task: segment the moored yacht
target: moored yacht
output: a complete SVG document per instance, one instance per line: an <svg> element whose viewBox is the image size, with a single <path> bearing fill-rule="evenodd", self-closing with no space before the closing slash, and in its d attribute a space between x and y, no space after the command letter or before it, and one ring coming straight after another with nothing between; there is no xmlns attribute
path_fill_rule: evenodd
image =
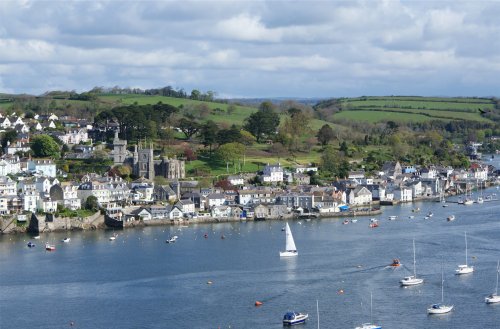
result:
<svg viewBox="0 0 500 329"><path fill-rule="evenodd" d="M403 286L410 286L422 284L424 281L423 279L419 278L417 278L416 273L416 267L415 248L415 242L413 239L413 258L414 272L412 276L410 276L404 277L401 281L400 279L400 284Z"/></svg>
<svg viewBox="0 0 500 329"><path fill-rule="evenodd" d="M488 304L499 303L500 301L500 297L498 294L498 285L500 266L500 262L497 262L497 278L495 292L491 294L485 298L485 302Z"/></svg>
<svg viewBox="0 0 500 329"><path fill-rule="evenodd" d="M308 319L308 314L305 314L297 312L288 312L284 315L283 320L283 325L293 325L303 323Z"/></svg>
<svg viewBox="0 0 500 329"><path fill-rule="evenodd" d="M465 264L461 265L458 265L458 267L455 271L457 275L468 274L473 272L474 271L474 267L472 266L468 266L468 262L467 261L468 257L467 250L467 236L465 231Z"/></svg>

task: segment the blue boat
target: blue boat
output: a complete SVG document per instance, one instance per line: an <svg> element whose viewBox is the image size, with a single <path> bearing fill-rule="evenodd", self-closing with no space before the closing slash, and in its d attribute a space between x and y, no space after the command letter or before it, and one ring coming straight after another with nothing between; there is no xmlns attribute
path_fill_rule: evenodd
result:
<svg viewBox="0 0 500 329"><path fill-rule="evenodd" d="M30 241L29 241L27 245L29 248L35 247L35 244Z"/></svg>
<svg viewBox="0 0 500 329"><path fill-rule="evenodd" d="M304 314L297 312L288 312L284 315L283 320L283 325L289 325L287 326L294 325L304 323L308 317L308 314Z"/></svg>

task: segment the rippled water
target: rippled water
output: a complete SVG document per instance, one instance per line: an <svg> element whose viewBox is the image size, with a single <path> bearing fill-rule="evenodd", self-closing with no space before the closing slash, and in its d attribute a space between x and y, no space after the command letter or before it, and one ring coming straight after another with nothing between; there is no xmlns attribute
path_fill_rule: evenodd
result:
<svg viewBox="0 0 500 329"><path fill-rule="evenodd" d="M191 226L187 228L169 227L154 227L121 231L116 241L108 241L112 231L71 232L71 243L60 243L65 234L45 234L34 249L27 248L28 236L0 236L0 328L63 328L67 327L92 328L282 328L282 315L289 310L308 312L311 319L302 327L317 328L316 303L318 299L321 328L351 328L370 320L370 291L373 295L373 321L385 328L500 328L500 305L486 305L483 298L494 290L496 276L496 263L500 256L500 201L468 206L451 204L446 208L434 202L385 207L379 228L368 228L369 217L360 217L356 224L341 225L343 218L289 222L299 251L299 256L293 259L280 259L279 252L284 246L283 222L275 221ZM456 305L449 315L429 316L425 312L429 304L440 301L441 265L445 276L445 300ZM425 279L424 285L402 289L397 282L412 271L412 238L416 240L417 275ZM464 231L468 235L469 263L475 266L475 272L467 276L454 276L454 268L465 261ZM385 268L397 256L405 266L395 270ZM45 240L56 243L56 252L47 252L42 248ZM165 240L174 233L179 236L178 242L166 245ZM455 222L447 222L446 217L452 214L456 216ZM397 221L387 221L388 215L398 215ZM435 214L431 219L423 219L430 210ZM263 301L262 307L254 307L255 300ZM411 211L418 207L422 210L418 214ZM486 194L498 191L492 188Z"/></svg>

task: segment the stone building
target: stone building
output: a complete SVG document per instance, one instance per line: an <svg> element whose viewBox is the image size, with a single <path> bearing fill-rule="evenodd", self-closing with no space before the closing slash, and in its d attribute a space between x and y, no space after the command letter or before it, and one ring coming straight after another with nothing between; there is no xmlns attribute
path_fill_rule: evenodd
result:
<svg viewBox="0 0 500 329"><path fill-rule="evenodd" d="M151 143L148 148L147 145L141 145L141 144L134 146L132 157L128 156L127 151L127 141L119 139L117 129L113 143L113 155L114 165L130 164L132 166L133 174L139 177L143 177L152 180L156 176L161 176L170 179L180 179L185 178L185 161L176 159L177 158L169 159L167 156L157 160L154 159L153 148Z"/></svg>

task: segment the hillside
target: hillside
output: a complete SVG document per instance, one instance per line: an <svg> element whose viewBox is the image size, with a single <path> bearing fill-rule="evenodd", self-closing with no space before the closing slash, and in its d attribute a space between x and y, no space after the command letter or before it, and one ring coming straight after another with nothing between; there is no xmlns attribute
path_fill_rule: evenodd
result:
<svg viewBox="0 0 500 329"><path fill-rule="evenodd" d="M333 118L339 120L343 119L357 121L362 121L374 123L382 121L413 122L422 122L434 120L448 121L457 120L473 121L487 123L492 121L486 114L496 111L496 103L493 99L485 98L457 98L435 97L401 96L389 96L387 97L374 97L342 98L320 102L314 107L318 110L328 108L336 110Z"/></svg>

